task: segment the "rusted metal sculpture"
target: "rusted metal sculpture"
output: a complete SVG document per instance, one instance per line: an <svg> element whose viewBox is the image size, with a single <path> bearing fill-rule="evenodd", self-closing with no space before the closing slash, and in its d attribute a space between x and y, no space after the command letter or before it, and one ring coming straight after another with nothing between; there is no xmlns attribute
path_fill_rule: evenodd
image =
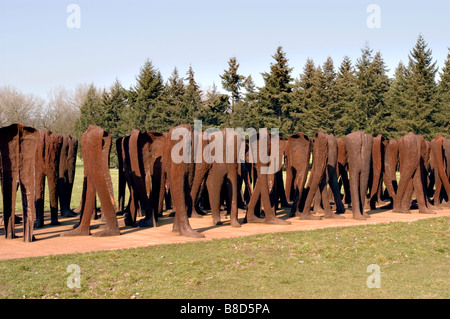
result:
<svg viewBox="0 0 450 319"><path fill-rule="evenodd" d="M21 191L23 212L23 241L30 242L34 240L33 232L35 215L35 170L37 151L37 147L39 139L39 131L34 128L20 124L13 124L6 127L0 128L1 179L3 201L3 215L5 231L5 238L10 239L15 238L15 211L16 193L19 186Z"/></svg>
<svg viewBox="0 0 450 319"><path fill-rule="evenodd" d="M75 175L76 163L77 152L78 148L78 140L74 137L65 133L63 136L63 141L60 155L59 168L58 193L58 196L60 204L60 212L61 216L66 217L73 217L77 215L70 209L72 194Z"/></svg>
<svg viewBox="0 0 450 319"><path fill-rule="evenodd" d="M49 195L51 220L50 225L59 225L58 216L58 195L60 195L58 191L59 167L61 149L63 144L63 136L47 130L40 130L39 133L40 138L37 145L36 168L36 187L36 198L35 202L36 208L36 215L35 228L40 228L44 226L44 211L45 189L45 181L47 180Z"/></svg>
<svg viewBox="0 0 450 319"><path fill-rule="evenodd" d="M373 137L370 135L360 131L346 135L345 140L348 162L348 166L351 198L352 202L352 206L353 218L363 220L371 216L364 211L364 206L368 189L371 159L371 155L373 143Z"/></svg>
<svg viewBox="0 0 450 319"><path fill-rule="evenodd" d="M82 134L81 143L82 154L85 166L84 177L83 194L82 198L80 222L74 229L61 234L61 236L82 236L90 235L90 224L95 205L96 193L100 199L102 210L102 217L105 222L105 226L103 230L94 234L94 236L109 236L120 235L120 231L118 225L111 178L109 171L109 158L112 139L110 134L98 126L90 125L86 131Z"/></svg>
<svg viewBox="0 0 450 319"><path fill-rule="evenodd" d="M394 200L394 204L393 211L401 213L410 213L411 197L414 189L420 213L435 213L430 208L426 199L426 191L423 182L424 159L426 156L426 143L422 136L415 134L411 132L399 139L399 154L400 178L397 191Z"/></svg>
<svg viewBox="0 0 450 319"><path fill-rule="evenodd" d="M301 132L299 132L291 135L288 139L285 150L286 156L286 197L293 200L293 202L289 217L300 216L301 211L303 211L304 203L303 191L304 191L309 169L309 165L311 150L311 142L308 136ZM301 203L302 197L303 199L303 203Z"/></svg>

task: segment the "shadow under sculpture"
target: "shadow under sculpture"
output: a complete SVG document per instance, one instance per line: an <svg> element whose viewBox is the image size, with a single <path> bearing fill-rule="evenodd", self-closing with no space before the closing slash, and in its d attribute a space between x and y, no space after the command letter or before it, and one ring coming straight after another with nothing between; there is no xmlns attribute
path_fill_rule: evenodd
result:
<svg viewBox="0 0 450 319"><path fill-rule="evenodd" d="M13 124L6 127L0 128L1 179L3 202L3 214L5 233L5 238L10 239L15 238L15 211L16 195L19 185L21 189L23 213L23 241L30 242L34 240L33 232L35 215L35 207L34 203L35 195L35 164L39 134L37 129L19 124Z"/></svg>
<svg viewBox="0 0 450 319"><path fill-rule="evenodd" d="M111 177L109 171L109 158L112 140L111 135L98 126L90 125L86 131L82 134L81 141L82 154L85 166L83 192L81 207L80 223L73 229L60 235L63 236L83 236L90 235L90 224L95 206L95 199L97 193L100 200L102 209L102 220L106 222L103 230L92 235L95 236L109 236L120 235L116 214Z"/></svg>

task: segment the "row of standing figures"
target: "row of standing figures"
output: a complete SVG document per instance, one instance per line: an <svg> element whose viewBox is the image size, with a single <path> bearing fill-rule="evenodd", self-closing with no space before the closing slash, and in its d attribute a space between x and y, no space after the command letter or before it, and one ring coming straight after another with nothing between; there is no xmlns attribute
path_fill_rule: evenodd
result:
<svg viewBox="0 0 450 319"><path fill-rule="evenodd" d="M113 185L109 169L109 163L112 141L111 135L98 126L91 125L81 136L81 148L84 166L83 193L78 210L80 217L73 229L63 232L61 236L75 236L90 235L91 219L97 216L96 201L100 200L103 230L92 235L99 236L121 235L117 217L123 214L126 227L155 227L165 211L171 210L174 217L173 230L185 236L200 237L205 236L191 227L189 219L202 217L207 209L211 210L213 225L221 224L221 205L225 204L232 228L246 223L290 224L288 218L313 219L331 218L342 219L348 204L354 219L363 220L370 217L369 210L379 209L381 205L391 206L394 212L409 213L412 205L417 205L420 213L434 213L448 198L450 191L448 158L450 154L450 140L439 135L431 141L425 140L422 136L410 133L399 139L387 139L380 135L374 136L361 132L354 132L340 138L318 131L313 138L301 133L293 134L286 139L271 134L259 135L240 144L238 134L224 129L217 134L204 132L199 134L203 141L199 146L195 144L195 131L188 125L180 125L165 133L135 130L116 141L119 171L117 204L114 198ZM49 183L51 224L58 224L58 196L62 216L76 216L75 212L69 208L78 142L75 138L38 130L18 124L0 129L0 140L4 226L6 238L14 238L14 213L15 191L20 185L22 193L24 241L34 241L33 228L44 227L43 194L45 175ZM213 147L223 147L227 161L193 160L196 153L204 154ZM273 155L268 163L257 152L252 156L252 150L262 146ZM290 208L287 217L277 216L278 206ZM191 161L179 161L173 157L175 153L182 157L190 156ZM246 209L245 218L239 221L238 208ZM268 174L263 171L270 165L276 168ZM243 148L245 160L239 160ZM129 198L125 199L126 187L129 191ZM272 150L270 145L276 145L279 150ZM223 143L213 144L218 138ZM186 143L180 148L180 141ZM274 138L278 143L272 144Z"/></svg>

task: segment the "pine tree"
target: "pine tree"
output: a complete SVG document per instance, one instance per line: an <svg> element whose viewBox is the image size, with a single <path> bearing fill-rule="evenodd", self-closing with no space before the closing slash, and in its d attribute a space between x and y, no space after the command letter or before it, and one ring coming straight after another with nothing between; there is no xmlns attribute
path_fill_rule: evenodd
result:
<svg viewBox="0 0 450 319"><path fill-rule="evenodd" d="M313 99L314 111L312 115L316 123L315 131L321 130L327 134L334 133L334 126L339 117L337 105L336 73L334 68L334 64L332 59L329 56L321 68L317 68L314 79L315 81Z"/></svg>
<svg viewBox="0 0 450 319"><path fill-rule="evenodd" d="M121 126L122 120L123 115L128 105L127 92L123 87L117 78L109 89L110 90L103 90L101 106L103 109L103 116L102 123L100 126L113 135L113 139L117 138L126 134L123 130L123 127Z"/></svg>
<svg viewBox="0 0 450 319"><path fill-rule="evenodd" d="M134 129L138 129L144 131L153 129L153 127L156 123L157 114L155 106L159 97L162 94L164 86L162 76L159 70L155 68L150 60L147 60L141 69L139 74L136 78L137 82L132 91L129 97L131 102L126 117L128 131Z"/></svg>
<svg viewBox="0 0 450 319"><path fill-rule="evenodd" d="M163 91L157 104L157 120L153 127L154 130L164 132L168 132L172 127L186 123L191 120L188 116L188 109L185 104L186 90L183 79L179 75L178 69L175 67L171 75L168 79Z"/></svg>
<svg viewBox="0 0 450 319"><path fill-rule="evenodd" d="M316 74L316 67L312 59L308 58L303 69L303 71L299 78L295 82L293 87L292 106L291 114L293 119L293 132L303 132L310 136L315 133L313 128L314 124L309 113L313 112L312 107L312 98L314 87L314 78Z"/></svg>
<svg viewBox="0 0 450 319"><path fill-rule="evenodd" d="M372 58L372 51L367 44L362 50L362 56L357 60L356 69L356 89L355 102L357 106L352 117L353 125L352 124L353 131L358 130L362 130L372 134L377 134L380 129L379 125L380 121L379 118L384 116L385 108L385 96L389 86L389 79L386 74L387 70L379 51Z"/></svg>
<svg viewBox="0 0 450 319"><path fill-rule="evenodd" d="M185 102L185 107L187 108L186 117L184 120L186 124L192 123L192 126L194 120L198 119L202 103L202 92L199 87L195 80L195 74L193 70L192 66L190 66L185 79L187 82L186 87Z"/></svg>
<svg viewBox="0 0 450 319"><path fill-rule="evenodd" d="M210 127L219 128L223 128L228 127L229 121L228 122L229 116L229 100L228 95L222 94L217 90L217 86L213 83L212 89L207 91L206 94L204 103L201 108L199 115L199 119L202 121L203 129L212 128Z"/></svg>
<svg viewBox="0 0 450 319"><path fill-rule="evenodd" d="M388 133L388 126L390 119L391 111L386 102L387 94L390 84L390 80L387 74L387 69L380 52L377 52L374 57L371 64L370 69L373 79L372 87L370 93L373 98L368 120L366 129L367 133L375 135L380 134L386 136Z"/></svg>
<svg viewBox="0 0 450 319"><path fill-rule="evenodd" d="M310 103L308 106L308 117L311 124L311 131L309 132L310 136L314 135L319 130L324 130L324 126L326 126L328 121L326 111L326 100L324 96L325 92L325 80L324 73L321 66L317 66L314 73L313 78L313 84L311 88L311 96Z"/></svg>
<svg viewBox="0 0 450 319"><path fill-rule="evenodd" d="M438 98L437 93L437 86L435 80L435 76L437 72L436 62L432 62L432 50L427 48L427 45L422 35L419 35L417 42L409 55L409 61L407 71L405 97L405 106L408 110L409 118L412 119L411 124L412 131L417 134L421 134L426 138L431 139L435 133L435 127L434 118L437 111Z"/></svg>
<svg viewBox="0 0 450 319"><path fill-rule="evenodd" d="M436 134L440 133L450 139L450 47L448 53L448 54L440 75L440 79L438 85L438 91L439 103L438 110L435 115L436 130Z"/></svg>
<svg viewBox="0 0 450 319"><path fill-rule="evenodd" d="M235 128L241 128L245 130L249 128L257 126L255 122L255 116L257 100L257 89L250 74L243 82L243 87L245 91L244 97L239 100L234 106L233 111L231 115L231 126Z"/></svg>
<svg viewBox="0 0 450 319"><path fill-rule="evenodd" d="M283 135L292 132L293 124L290 115L291 98L292 88L292 80L291 73L293 68L289 67L286 55L281 46L277 48L276 54L272 56L275 61L276 62L271 64L269 73L265 72L262 74L265 84L260 90L258 108L260 116L259 119L260 126L270 128L278 128Z"/></svg>
<svg viewBox="0 0 450 319"><path fill-rule="evenodd" d="M231 94L231 107L233 108L235 104L237 104L241 98L241 94L240 90L243 85L245 78L243 75L238 74L238 70L239 66L235 57L231 57L228 62L229 67L228 70L224 70L224 73L220 77L222 80L222 86L225 90Z"/></svg>
<svg viewBox="0 0 450 319"><path fill-rule="evenodd" d="M110 161L111 166L117 166L117 155L115 143L116 139L128 133L124 130L122 119L128 105L127 94L125 90L118 79L112 85L108 90L103 90L100 107L101 107L103 115L99 124L97 124L112 135L112 143Z"/></svg>
<svg viewBox="0 0 450 319"><path fill-rule="evenodd" d="M356 92L356 83L355 70L349 57L345 56L339 68L336 78L337 104L337 110L338 118L335 125L334 134L339 137L344 136L355 130L353 126L354 123L352 119L356 108L355 98Z"/></svg>
<svg viewBox="0 0 450 319"><path fill-rule="evenodd" d="M391 128L386 136L389 138L399 138L405 135L411 131L412 127L410 123L411 119L405 104L406 84L408 74L405 66L402 61L400 61L395 71L394 78L392 82L388 92L387 97L388 104L391 110L390 124Z"/></svg>

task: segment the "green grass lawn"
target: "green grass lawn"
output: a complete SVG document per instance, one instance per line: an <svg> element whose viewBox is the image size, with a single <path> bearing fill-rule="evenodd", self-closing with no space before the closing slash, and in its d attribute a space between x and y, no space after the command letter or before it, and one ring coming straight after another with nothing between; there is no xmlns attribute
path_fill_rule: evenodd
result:
<svg viewBox="0 0 450 319"><path fill-rule="evenodd" d="M153 246L144 248L0 261L0 298L166 298L170 299L187 298L401 298L450 298L449 271L450 267L449 234L450 218L442 217L407 223L395 223L269 234L238 238ZM67 287L67 268L71 263L80 266L81 288L71 288ZM368 288L367 280L371 273L366 271L370 264L379 265L381 272L381 288Z"/></svg>

